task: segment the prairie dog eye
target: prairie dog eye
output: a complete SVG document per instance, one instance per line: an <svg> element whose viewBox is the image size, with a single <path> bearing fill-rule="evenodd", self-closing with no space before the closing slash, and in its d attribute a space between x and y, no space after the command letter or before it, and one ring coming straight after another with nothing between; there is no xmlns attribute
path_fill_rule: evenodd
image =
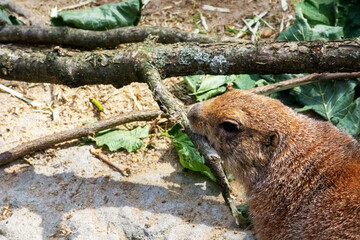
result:
<svg viewBox="0 0 360 240"><path fill-rule="evenodd" d="M227 132L231 133L235 133L240 131L241 124L235 121L231 120L228 120L224 121L224 122L220 124L220 127L226 131Z"/></svg>

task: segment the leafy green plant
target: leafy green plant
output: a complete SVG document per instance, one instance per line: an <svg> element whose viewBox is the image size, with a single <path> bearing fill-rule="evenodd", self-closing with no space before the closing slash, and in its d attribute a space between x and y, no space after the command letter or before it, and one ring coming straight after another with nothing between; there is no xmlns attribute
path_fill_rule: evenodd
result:
<svg viewBox="0 0 360 240"><path fill-rule="evenodd" d="M74 11L63 11L58 13L56 17L51 18L51 23L56 26L66 26L83 29L90 30L104 30L128 26L133 26L137 25L140 20L141 14L141 9L142 5L141 0L131 0L127 1L117 3L106 4L93 8Z"/></svg>
<svg viewBox="0 0 360 240"><path fill-rule="evenodd" d="M332 82L327 82L315 83L306 85L299 87L294 88L291 92L299 102L316 112L327 120L335 124L339 123L339 120L344 118L347 114L350 108L354 103L354 90L359 81L334 81Z"/></svg>
<svg viewBox="0 0 360 240"><path fill-rule="evenodd" d="M224 26L225 34L232 36L233 36L239 33L240 32L239 30L229 26L226 25Z"/></svg>
<svg viewBox="0 0 360 240"><path fill-rule="evenodd" d="M360 132L360 98L357 98L349 107L349 109L346 115L341 119L337 125L339 128L343 129L353 136L359 136Z"/></svg>
<svg viewBox="0 0 360 240"><path fill-rule="evenodd" d="M207 76L201 75L185 76L184 79L193 95L195 95L197 101L204 101L210 98L225 92L226 90L226 85L230 83L234 83L234 88L241 89L248 89L252 88L256 86L261 86L265 84L269 84L267 80L263 79L261 75L254 74L254 75L241 74L239 75L235 75L223 76L225 75Z"/></svg>
<svg viewBox="0 0 360 240"><path fill-rule="evenodd" d="M11 25L22 25L22 22L19 20L13 15L10 14L6 11L7 10L0 7L0 21L6 24Z"/></svg>
<svg viewBox="0 0 360 240"><path fill-rule="evenodd" d="M199 22L200 17L200 13L198 13L193 16L193 21L195 29L199 29L198 20Z"/></svg>
<svg viewBox="0 0 360 240"><path fill-rule="evenodd" d="M177 151L180 160L180 164L185 168L195 171L199 172L210 178L211 180L216 181L216 180L210 169L205 165L205 161L203 157L196 150L194 145L189 138L188 135L182 132L182 128L180 124L175 124L172 129L167 132L167 135L171 138L174 145Z"/></svg>
<svg viewBox="0 0 360 240"><path fill-rule="evenodd" d="M128 152L132 152L137 150L141 147L143 143L141 139L149 136L149 132L150 126L146 126L144 127L137 127L129 131L125 130L113 129L108 129L100 132L96 134L94 138L87 138L83 139L83 142L95 142L97 146L107 146L110 151L116 151L122 148L127 150Z"/></svg>
<svg viewBox="0 0 360 240"><path fill-rule="evenodd" d="M238 216L239 220L241 220L246 223L249 224L251 223L251 217L249 213L249 208L248 203L243 203L245 204L241 204L238 208Z"/></svg>
<svg viewBox="0 0 360 240"><path fill-rule="evenodd" d="M305 0L302 2L294 3L296 7L296 19L293 25L288 29L280 33L278 40L285 41L301 41L306 40L310 41L317 40L333 40L340 39L343 37L347 38L360 36L360 21L359 17L360 11L360 7L357 0Z"/></svg>
<svg viewBox="0 0 360 240"><path fill-rule="evenodd" d="M312 27L308 22L308 20L304 17L302 9L298 8L296 11L296 19L293 25L288 29L280 33L280 34L277 40L282 41L302 41L325 40L335 40L340 39L344 36L343 33L343 28L341 27L322 25L316 25Z"/></svg>

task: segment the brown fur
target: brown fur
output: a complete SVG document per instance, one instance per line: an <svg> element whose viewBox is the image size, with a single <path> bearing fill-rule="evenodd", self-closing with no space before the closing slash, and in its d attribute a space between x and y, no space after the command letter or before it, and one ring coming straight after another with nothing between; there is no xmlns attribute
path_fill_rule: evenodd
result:
<svg viewBox="0 0 360 240"><path fill-rule="evenodd" d="M257 239L360 239L360 144L352 137L327 122L317 121L297 113L277 100L243 91L234 90L211 100L197 104L191 108L188 114L191 126L194 131L207 137L224 160L227 168L234 171L241 181L246 187L250 210Z"/></svg>

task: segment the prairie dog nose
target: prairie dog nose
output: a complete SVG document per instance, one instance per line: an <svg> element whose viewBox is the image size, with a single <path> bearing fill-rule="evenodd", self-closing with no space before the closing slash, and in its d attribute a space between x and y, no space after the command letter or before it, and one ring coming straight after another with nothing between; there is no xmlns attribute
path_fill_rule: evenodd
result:
<svg viewBox="0 0 360 240"><path fill-rule="evenodd" d="M187 116L191 124L192 123L198 118L198 117L201 113L202 106L203 104L201 103L197 103L193 105L188 112Z"/></svg>

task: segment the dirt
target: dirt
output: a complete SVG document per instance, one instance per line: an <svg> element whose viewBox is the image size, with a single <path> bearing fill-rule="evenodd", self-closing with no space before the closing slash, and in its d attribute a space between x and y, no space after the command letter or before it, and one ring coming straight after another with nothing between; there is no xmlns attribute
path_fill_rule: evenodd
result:
<svg viewBox="0 0 360 240"><path fill-rule="evenodd" d="M99 120L134 111L142 111L159 109L146 83L134 83L119 89L109 85L84 86L77 88L70 88L65 86L49 84L36 84L2 80L0 78L0 83L13 89L41 103L41 107L36 108L7 93L0 91L0 152L43 136L80 126L85 122L91 120ZM209 0L205 1L185 0L172 1L160 0L150 0L143 10L143 15L139 25L149 25L175 28L190 32L197 32L211 34L225 34L233 37L244 25L243 18L253 18L254 14L259 14L264 11L268 11L264 18L275 30L272 31L263 23L259 30L259 35L266 29L265 39L274 39L279 31L281 20L286 25L294 14L294 8L288 0L289 8L286 12L281 10L280 0L258 1L253 0L221 1ZM169 139L159 134L145 140L141 149L133 153L122 151L115 152L103 151L109 160L124 168L128 168L132 177L150 174L160 169L165 169L169 171L183 171L178 162L177 155ZM30 164L42 167L53 163L60 153L70 149L77 151L81 148L78 141L72 141L44 151L40 151L25 157L14 165L7 166L4 171L8 173L21 174L24 166ZM49 16L51 9L57 6L58 9L79 3L77 0L50 0L46 1L28 0L16 0L15 2L26 8L45 25L50 25ZM168 87L179 97L187 103L193 102L193 98L188 95L181 78L173 78L164 80ZM101 166L92 177L112 176L114 170L100 162ZM204 5L230 9L230 13L223 13L216 11L203 10ZM104 107L105 111L101 112L89 101L89 97L96 98ZM150 123L141 122L123 125L118 128L129 129L136 125L144 125ZM6 220L11 217L4 200L2 210ZM95 6L104 3L116 2L101 0L87 5L83 8ZM224 224L214 236L224 234L229 225ZM222 197L217 191L216 201L223 205ZM204 18L209 30L206 30L200 18L200 13ZM159 127L166 129L166 124L162 123ZM250 34L243 37L249 40ZM243 196L239 192L240 200ZM70 151L70 155L76 153ZM66 161L58 164L66 164ZM232 221L228 219L230 226ZM230 214L225 210L225 214Z"/></svg>

